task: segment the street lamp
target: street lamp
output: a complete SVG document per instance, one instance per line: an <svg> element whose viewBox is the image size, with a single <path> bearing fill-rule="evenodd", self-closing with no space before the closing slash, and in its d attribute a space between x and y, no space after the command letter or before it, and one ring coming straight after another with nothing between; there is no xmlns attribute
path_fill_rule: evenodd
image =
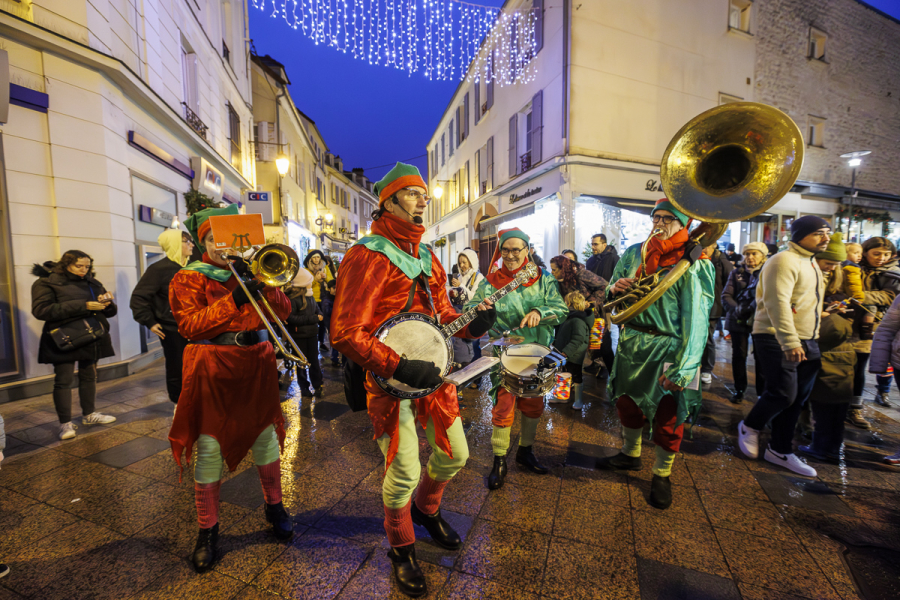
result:
<svg viewBox="0 0 900 600"><path fill-rule="evenodd" d="M856 195L856 179L857 169L862 163L862 157L869 155L872 151L866 150L849 152L839 156L848 160L848 165L852 170L851 188L850 199L848 214L848 223L847 242L850 242L851 238L852 220L853 202Z"/></svg>
<svg viewBox="0 0 900 600"><path fill-rule="evenodd" d="M276 167L278 172L281 177L284 177L288 173L290 166L290 158L281 152L276 159Z"/></svg>
<svg viewBox="0 0 900 600"><path fill-rule="evenodd" d="M444 190L440 183L451 183L451 180L436 180L436 184L433 189L432 193L435 199L439 200L442 198Z"/></svg>

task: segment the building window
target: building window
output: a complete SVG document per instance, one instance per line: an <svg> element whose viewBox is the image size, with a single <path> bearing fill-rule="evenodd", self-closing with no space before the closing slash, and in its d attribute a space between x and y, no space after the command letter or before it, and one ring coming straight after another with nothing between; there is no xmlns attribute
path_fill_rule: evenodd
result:
<svg viewBox="0 0 900 600"><path fill-rule="evenodd" d="M232 165L238 172L242 172L242 153L241 126L240 119L230 103L226 103L228 115L229 129L230 153L230 161Z"/></svg>
<svg viewBox="0 0 900 600"><path fill-rule="evenodd" d="M750 29L750 21L752 4L751 0L730 0L729 15L729 28L749 33Z"/></svg>
<svg viewBox="0 0 900 600"><path fill-rule="evenodd" d="M230 51L225 41L223 39L222 44L222 55L225 61L230 64L231 62L231 56Z"/></svg>
<svg viewBox="0 0 900 600"><path fill-rule="evenodd" d="M809 116L808 119L807 142L809 146L824 147L824 129L825 119L813 116Z"/></svg>
<svg viewBox="0 0 900 600"><path fill-rule="evenodd" d="M449 156L453 156L455 144L454 131L454 120L450 120L448 135L449 141Z"/></svg>
<svg viewBox="0 0 900 600"><path fill-rule="evenodd" d="M824 61L826 60L826 49L827 35L823 32L814 28L810 28L809 47L809 58Z"/></svg>
<svg viewBox="0 0 900 600"><path fill-rule="evenodd" d="M742 98L735 96L719 92L719 105L721 105L736 102L742 102L743 100Z"/></svg>

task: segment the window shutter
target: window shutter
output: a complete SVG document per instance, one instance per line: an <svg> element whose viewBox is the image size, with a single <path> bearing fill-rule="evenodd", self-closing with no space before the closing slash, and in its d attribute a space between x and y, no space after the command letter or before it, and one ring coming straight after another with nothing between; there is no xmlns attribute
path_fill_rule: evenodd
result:
<svg viewBox="0 0 900 600"><path fill-rule="evenodd" d="M292 155L291 148L291 144L285 144L285 154L289 159ZM289 168L288 177L294 178L295 171L292 163Z"/></svg>
<svg viewBox="0 0 900 600"><path fill-rule="evenodd" d="M533 6L535 22L534 45L534 52L535 56L542 48L543 42L543 0L533 0Z"/></svg>
<svg viewBox="0 0 900 600"><path fill-rule="evenodd" d="M476 124L480 120L481 116L481 109L480 90L481 84L480 80L476 80L474 87L474 116Z"/></svg>
<svg viewBox="0 0 900 600"><path fill-rule="evenodd" d="M481 194L481 177L483 173L481 169L480 162L482 157L480 149L475 152L473 164L474 172L473 174L474 188L473 200L477 199Z"/></svg>
<svg viewBox="0 0 900 600"><path fill-rule="evenodd" d="M493 66L495 54L492 51L488 69L488 75L486 83L486 109L488 110L493 106L494 98L494 71Z"/></svg>
<svg viewBox="0 0 900 600"><path fill-rule="evenodd" d="M449 156L453 156L455 146L454 125L454 119L451 119L449 126Z"/></svg>
<svg viewBox="0 0 900 600"><path fill-rule="evenodd" d="M493 187L494 148L493 135L487 140L487 155L486 159L487 163L486 176L486 192L492 191Z"/></svg>
<svg viewBox="0 0 900 600"><path fill-rule="evenodd" d="M517 112L510 117L509 124L509 144L508 149L509 171L509 177L512 178L516 176L518 163L517 156Z"/></svg>
<svg viewBox="0 0 900 600"><path fill-rule="evenodd" d="M270 144L274 142L274 123L262 121L257 123L258 151L259 161L269 161L274 160L272 149L275 147Z"/></svg>
<svg viewBox="0 0 900 600"><path fill-rule="evenodd" d="M463 196L462 198L464 202L468 202L472 200L471 193L471 189L470 162L466 161L465 165L464 178L464 183L463 181L464 189Z"/></svg>
<svg viewBox="0 0 900 600"><path fill-rule="evenodd" d="M463 117L464 125L463 130L465 134L464 136L466 139L469 135L469 93L467 92L464 97Z"/></svg>
<svg viewBox="0 0 900 600"><path fill-rule="evenodd" d="M535 165L541 162L542 156L542 91L538 91L534 96L532 102L532 131L530 132L531 138L531 164Z"/></svg>

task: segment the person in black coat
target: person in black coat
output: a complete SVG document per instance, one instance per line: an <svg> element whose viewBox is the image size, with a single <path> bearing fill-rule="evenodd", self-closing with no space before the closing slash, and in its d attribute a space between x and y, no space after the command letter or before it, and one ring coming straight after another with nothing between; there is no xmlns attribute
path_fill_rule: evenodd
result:
<svg viewBox="0 0 900 600"><path fill-rule="evenodd" d="M306 269L300 268L286 293L291 303L291 312L286 322L286 328L309 363L309 375L308 379L305 370L298 365L296 369L297 380L303 397L312 397L310 390L311 383L315 396L321 397L323 388L323 374L318 355L317 341L318 325L323 321L324 317L313 297L311 287L314 278L311 272Z"/></svg>
<svg viewBox="0 0 900 600"><path fill-rule="evenodd" d="M616 266L619 260L619 256L615 248L607 243L607 239L605 234L597 234L592 237L591 244L593 254L585 263L586 268L594 273L604 280L609 281Z"/></svg>
<svg viewBox="0 0 900 600"><path fill-rule="evenodd" d="M117 309L112 296L93 275L93 262L90 256L80 250L68 250L57 263L47 262L42 265L35 264L32 273L39 278L32 286L32 313L35 318L44 322L39 345L38 363L54 364L55 378L53 392L53 399L61 426L59 435L62 440L75 438L75 427L71 422L71 387L74 382L76 362L78 364L79 396L84 425L107 424L115 421L115 417L95 412L97 361L114 355L107 319L116 315ZM68 350L61 350L50 335L52 331L62 327L74 335L85 330L89 324L93 328L101 325L105 332L100 338L80 347Z"/></svg>
<svg viewBox="0 0 900 600"><path fill-rule="evenodd" d="M178 331L178 326L169 304L169 284L177 272L186 265L193 249L193 243L189 233L176 229L168 229L158 236L158 244L165 251L166 256L148 267L133 291L131 296L130 305L135 321L146 327L159 338L164 352L167 390L170 400L176 405L182 389L182 357L188 342Z"/></svg>
<svg viewBox="0 0 900 600"><path fill-rule="evenodd" d="M713 245L705 249L705 253L710 259L715 269L715 282L714 301L709 318L708 339L701 362L701 381L705 384L711 383L711 376L716 360L716 352L714 334L724 313L722 301L722 292L730 274L733 270L734 266L714 243Z"/></svg>

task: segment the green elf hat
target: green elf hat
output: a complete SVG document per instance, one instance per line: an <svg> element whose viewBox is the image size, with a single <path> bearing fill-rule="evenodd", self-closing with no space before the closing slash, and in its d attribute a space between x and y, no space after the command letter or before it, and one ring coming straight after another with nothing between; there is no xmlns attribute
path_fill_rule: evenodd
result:
<svg viewBox="0 0 900 600"><path fill-rule="evenodd" d="M185 225L198 247L204 249L202 241L205 236L209 233L211 226L208 219L213 216L232 215L239 215L239 208L237 204L231 204L222 208L210 208L199 211L190 216L185 222Z"/></svg>
<svg viewBox="0 0 900 600"><path fill-rule="evenodd" d="M380 180L376 183L375 190L379 197L379 206L383 205L385 201L392 197L396 192L404 188L414 186L421 187L427 190L427 186L419 171L415 166L399 162Z"/></svg>
<svg viewBox="0 0 900 600"><path fill-rule="evenodd" d="M651 216L658 210L665 210L672 213L676 217L683 227L687 227L692 220L685 214L679 210L666 198L661 198L656 204L651 212Z"/></svg>
<svg viewBox="0 0 900 600"><path fill-rule="evenodd" d="M845 245L842 238L844 234L837 232L832 235L825 251L821 252L816 255L817 259L834 261L839 262L844 262L847 258L847 254Z"/></svg>

